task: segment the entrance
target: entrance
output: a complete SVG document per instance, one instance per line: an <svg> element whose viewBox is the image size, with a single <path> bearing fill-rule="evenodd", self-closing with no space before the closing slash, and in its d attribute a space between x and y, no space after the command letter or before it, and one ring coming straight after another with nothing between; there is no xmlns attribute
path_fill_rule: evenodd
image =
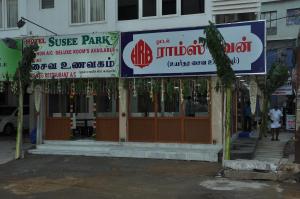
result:
<svg viewBox="0 0 300 199"><path fill-rule="evenodd" d="M80 80L71 82L59 91L57 91L57 87L53 87L54 92L50 89L48 90L47 99L48 110L46 126L46 139L51 140L87 139L93 139L107 141L119 141L118 114L118 100L117 79L108 79L106 80ZM55 85L59 84L59 81L55 81Z"/></svg>
<svg viewBox="0 0 300 199"><path fill-rule="evenodd" d="M184 78L180 79L176 78L136 79L130 80L129 85L129 105L130 115L128 121L128 140L136 142L149 142L172 143L191 143L212 144L211 126L210 99L210 85L207 78Z"/></svg>

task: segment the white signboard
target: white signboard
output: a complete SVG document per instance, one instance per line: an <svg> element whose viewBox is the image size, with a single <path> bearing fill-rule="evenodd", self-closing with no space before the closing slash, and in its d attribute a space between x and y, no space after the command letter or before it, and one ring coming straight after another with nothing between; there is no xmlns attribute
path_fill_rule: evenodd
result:
<svg viewBox="0 0 300 199"><path fill-rule="evenodd" d="M76 35L54 36L49 37L29 38L24 40L24 45L28 45L37 42L39 46L39 50L36 54L36 57L32 66L32 78L45 79L78 78L116 77L119 76L119 32L108 32L106 33L100 33Z"/></svg>
<svg viewBox="0 0 300 199"><path fill-rule="evenodd" d="M209 51L200 38L205 37L204 32L204 27L181 29L122 33L122 57L123 61L122 68L122 77L145 76L168 76L185 75L208 74L214 74L216 71L216 66ZM225 50L232 62L232 68L236 73L251 74L265 74L265 21L258 21L252 22L223 25L218 27L226 42L226 46Z"/></svg>
<svg viewBox="0 0 300 199"><path fill-rule="evenodd" d="M286 129L289 130L296 130L296 115L286 115Z"/></svg>

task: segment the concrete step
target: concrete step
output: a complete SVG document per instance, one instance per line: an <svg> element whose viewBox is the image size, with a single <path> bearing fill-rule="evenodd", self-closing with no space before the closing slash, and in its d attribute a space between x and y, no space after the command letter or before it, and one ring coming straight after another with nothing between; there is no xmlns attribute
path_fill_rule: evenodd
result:
<svg viewBox="0 0 300 199"><path fill-rule="evenodd" d="M62 141L48 142L48 141L44 143L46 144L38 145L37 149L30 150L29 153L36 154L64 155L77 155L88 156L111 157L141 158L165 159L186 160L208 161L211 162L218 162L218 153L221 149L221 146L216 145L196 146L192 145L168 144L160 144L152 143L148 144L136 143L107 143L84 141L86 142L70 141Z"/></svg>
<svg viewBox="0 0 300 199"><path fill-rule="evenodd" d="M175 148L180 149L178 148L187 149L206 149L211 150L209 149L215 150L220 149L220 145L200 144L189 144L163 143L154 143L134 142L108 142L104 141L86 140L77 140L75 141L45 141L44 144L47 145L53 145L58 146L56 145L71 146L123 146L130 147L157 148L155 147L164 148Z"/></svg>
<svg viewBox="0 0 300 199"><path fill-rule="evenodd" d="M267 153L259 152L254 155L256 156L278 156L282 157L283 155L283 153Z"/></svg>
<svg viewBox="0 0 300 199"><path fill-rule="evenodd" d="M256 153L255 156L258 157L260 156L265 157L275 157L273 156L278 157L283 157L283 154L270 154L260 153Z"/></svg>
<svg viewBox="0 0 300 199"><path fill-rule="evenodd" d="M256 151L256 155L283 155L283 152L278 152L274 153L276 152L270 152L272 153L265 151L267 152L261 151L257 152Z"/></svg>

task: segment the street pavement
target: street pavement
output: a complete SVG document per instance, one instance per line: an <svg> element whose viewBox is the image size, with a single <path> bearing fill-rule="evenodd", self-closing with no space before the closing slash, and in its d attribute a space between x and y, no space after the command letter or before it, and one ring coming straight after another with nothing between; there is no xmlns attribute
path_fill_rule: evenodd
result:
<svg viewBox="0 0 300 199"><path fill-rule="evenodd" d="M14 160L15 154L16 143L15 140L15 136L9 136L1 134L0 135L0 165L8 162ZM32 145L29 140L28 136L24 135L24 142L23 146L24 150L25 151L33 146ZM0 198L1 199L1 196Z"/></svg>
<svg viewBox="0 0 300 199"><path fill-rule="evenodd" d="M143 199L167 199L178 198L191 199L195 198L212 199L233 199L237 198L266 199L293 199L300 198L300 193L299 184L289 184L285 183L281 184L273 182L261 181L236 181L215 177L216 173L221 169L221 165L216 163L189 161L157 160L147 159L109 158L74 156L59 156L31 155L27 154L24 159L13 161L0 165L0 198L7 199L73 199L113 198L128 199L142 198Z"/></svg>
<svg viewBox="0 0 300 199"><path fill-rule="evenodd" d="M0 140L0 165L10 161L14 159L15 145L15 141L10 139L5 139L7 140Z"/></svg>

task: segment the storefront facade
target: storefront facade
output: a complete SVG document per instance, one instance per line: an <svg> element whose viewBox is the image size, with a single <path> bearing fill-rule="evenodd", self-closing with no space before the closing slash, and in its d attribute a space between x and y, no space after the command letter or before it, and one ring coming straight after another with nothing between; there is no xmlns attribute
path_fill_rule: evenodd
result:
<svg viewBox="0 0 300 199"><path fill-rule="evenodd" d="M43 85L43 96L44 118L45 124L40 132L44 140L57 140L94 139L98 141L110 141L172 143L222 144L223 99L221 93L214 90L217 85L216 68L207 48L200 38L204 37L203 27L197 28L174 29L138 32L127 32L119 34L115 32L32 38L25 40L26 44L38 40L40 47L33 65L33 77L37 80L34 85ZM226 50L232 61L234 70L241 75L265 74L264 53L264 21L225 25L219 27L227 43Z"/></svg>
<svg viewBox="0 0 300 199"><path fill-rule="evenodd" d="M223 97L221 93L216 91L217 82L216 73L216 67L209 51L201 39L204 35L202 27L197 28L191 28L130 32L122 33L121 45L122 51L121 76L127 81L131 82L129 89L129 108L130 112L128 118L128 141L137 141L172 142L187 143L212 144L223 144L222 131L224 110L223 105ZM265 34L264 21L256 22L241 23L226 25L220 25L219 29L226 40L226 51L232 61L233 68L239 76L260 75L265 73ZM235 93L233 116L234 123L232 131L236 133L237 125L237 93ZM150 107L145 111L141 110L136 114L135 107L139 98ZM172 110L168 110L170 105L175 106ZM139 133L144 129L145 134ZM189 109L189 103L193 105Z"/></svg>
<svg viewBox="0 0 300 199"><path fill-rule="evenodd" d="M24 41L25 46L34 42L38 42L39 48L37 55L32 66L32 76L34 80L33 87L41 86L43 97L39 99L43 102L34 102L43 105L43 119L45 123L44 127L40 132L45 140L65 140L85 138L91 138L104 141L119 141L119 129L118 110L119 106L118 93L119 61L119 32L108 32L106 33L101 33L59 36L53 37L47 37L29 38Z"/></svg>

